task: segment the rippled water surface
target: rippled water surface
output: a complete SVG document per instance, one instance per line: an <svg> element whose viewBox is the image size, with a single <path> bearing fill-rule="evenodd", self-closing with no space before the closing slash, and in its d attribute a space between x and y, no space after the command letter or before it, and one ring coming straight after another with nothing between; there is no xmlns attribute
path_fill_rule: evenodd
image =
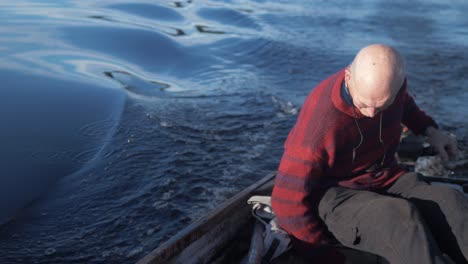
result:
<svg viewBox="0 0 468 264"><path fill-rule="evenodd" d="M133 263L185 226L240 190L277 168L284 140L308 92L321 80L347 65L361 46L377 42L395 45L407 59L410 89L421 107L436 118L441 126L455 133L465 143L467 139L468 65L468 3L464 1L271 1L264 0L194 1L24 1L0 2L0 258L0 263Z"/></svg>

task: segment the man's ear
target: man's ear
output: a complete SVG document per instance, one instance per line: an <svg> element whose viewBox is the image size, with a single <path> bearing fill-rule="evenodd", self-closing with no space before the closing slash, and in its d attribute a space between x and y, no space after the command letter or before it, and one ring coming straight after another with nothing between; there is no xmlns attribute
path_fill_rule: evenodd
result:
<svg viewBox="0 0 468 264"><path fill-rule="evenodd" d="M351 75L350 66L349 66L345 68L345 81L348 82L350 81L351 77Z"/></svg>

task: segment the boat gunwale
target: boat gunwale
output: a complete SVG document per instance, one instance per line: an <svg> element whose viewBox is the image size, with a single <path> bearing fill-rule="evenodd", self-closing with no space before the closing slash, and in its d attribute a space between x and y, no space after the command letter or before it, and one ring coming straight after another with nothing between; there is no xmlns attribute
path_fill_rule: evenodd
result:
<svg viewBox="0 0 468 264"><path fill-rule="evenodd" d="M172 258L178 255L189 246L205 234L229 214L234 210L243 206L247 206L246 202L249 197L260 190L262 186L272 183L276 175L276 172L272 172L222 203L209 213L185 227L175 235L138 261L137 264L143 264L156 263L160 264L169 262Z"/></svg>

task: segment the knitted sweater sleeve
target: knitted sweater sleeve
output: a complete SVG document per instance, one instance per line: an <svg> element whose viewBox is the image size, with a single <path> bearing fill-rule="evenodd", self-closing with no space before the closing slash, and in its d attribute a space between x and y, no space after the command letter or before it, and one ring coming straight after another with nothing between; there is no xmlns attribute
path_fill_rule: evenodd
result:
<svg viewBox="0 0 468 264"><path fill-rule="evenodd" d="M418 135L420 134L424 134L428 126L432 126L438 129L438 126L435 121L417 106L412 96L408 93L406 89L404 90L403 99L404 108L403 112L402 123L410 129L414 133Z"/></svg>
<svg viewBox="0 0 468 264"><path fill-rule="evenodd" d="M308 150L300 147L292 142L291 134L287 142L284 154L283 154L275 181L275 185L272 195L272 203L273 209L278 219L279 224L289 233L297 239L314 247L324 245L329 242L327 232L322 221L318 217L318 204L323 194L320 190L319 182L323 174L324 162L310 154Z"/></svg>

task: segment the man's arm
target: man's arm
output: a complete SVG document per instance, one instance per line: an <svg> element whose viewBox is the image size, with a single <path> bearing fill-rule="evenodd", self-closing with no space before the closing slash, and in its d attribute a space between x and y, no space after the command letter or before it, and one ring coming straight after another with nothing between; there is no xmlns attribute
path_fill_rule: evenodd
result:
<svg viewBox="0 0 468 264"><path fill-rule="evenodd" d="M275 182L275 186L272 195L272 201L273 209L278 219L279 224L289 233L299 240L318 247L329 242L324 225L318 215L318 204L322 195L319 182L323 172L323 162L308 154L309 151L296 147L290 146L286 148L279 167Z"/></svg>
<svg viewBox="0 0 468 264"><path fill-rule="evenodd" d="M449 155L453 157L457 155L458 151L456 140L443 131L439 130L437 125L434 120L422 111L416 104L413 98L408 93L405 86L404 88L403 86L404 92L403 98L404 108L402 123L410 129L413 133L426 135L430 144L437 152L444 161L448 161Z"/></svg>
<svg viewBox="0 0 468 264"><path fill-rule="evenodd" d="M403 103L404 107L402 119L402 123L410 129L414 134L419 135L423 135L428 127L439 128L435 121L417 106L413 98L407 91L406 86L402 87L403 91Z"/></svg>
<svg viewBox="0 0 468 264"><path fill-rule="evenodd" d="M439 154L443 161L448 161L450 157L456 157L458 154L458 150L457 143L456 139L452 137L445 132L431 126L426 128L426 135L430 144L436 151Z"/></svg>

